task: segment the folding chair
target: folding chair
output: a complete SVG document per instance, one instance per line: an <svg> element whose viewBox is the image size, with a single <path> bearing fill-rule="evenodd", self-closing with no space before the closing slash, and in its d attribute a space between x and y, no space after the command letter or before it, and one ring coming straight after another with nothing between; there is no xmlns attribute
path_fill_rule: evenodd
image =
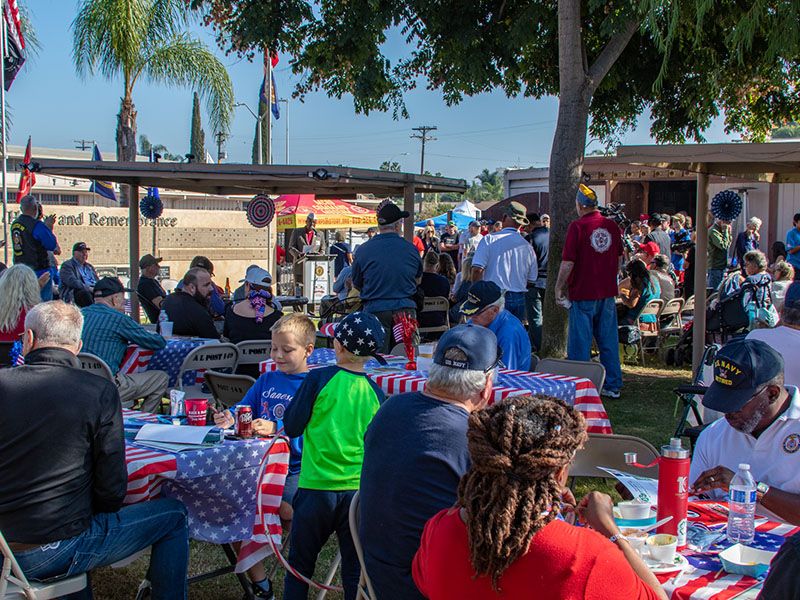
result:
<svg viewBox="0 0 800 600"><path fill-rule="evenodd" d="M649 301L640 314L636 322L641 323L642 316L655 315L656 331L640 330L641 336L639 343L639 354L641 358L642 367L644 364L644 358L645 350L653 350L657 351L658 347L659 333L659 319L664 306L663 300L659 299ZM654 345L645 344L646 340L652 340Z"/></svg>
<svg viewBox="0 0 800 600"><path fill-rule="evenodd" d="M637 437L626 435L589 433L586 445L577 452L569 471L569 477L608 478L609 474L597 467L602 466L632 473L646 477L657 478L658 466L647 469L633 468L625 463L625 452L637 452L639 464L648 464L660 455L657 450L649 442Z"/></svg>
<svg viewBox="0 0 800 600"><path fill-rule="evenodd" d="M681 310L680 315L681 321L684 322L688 321L691 317L692 320L694 316L695 304L695 297L696 296L692 295L685 299L684 304Z"/></svg>
<svg viewBox="0 0 800 600"><path fill-rule="evenodd" d="M530 367L531 371L536 371L540 360L539 356L535 353L531 353L531 363Z"/></svg>
<svg viewBox="0 0 800 600"><path fill-rule="evenodd" d="M270 358L272 343L270 340L248 340L237 343L236 345L239 350L239 358L236 367L236 374L245 375L256 378L259 376L259 366L261 362Z"/></svg>
<svg viewBox="0 0 800 600"><path fill-rule="evenodd" d="M88 583L86 574L82 574L72 577L45 582L29 582L22 571L11 550L0 531L0 549L3 558L2 569L0 576L0 599L7 600L17 599L38 600L48 600L79 592L87 588Z"/></svg>
<svg viewBox="0 0 800 600"><path fill-rule="evenodd" d="M213 370L220 371L227 370L231 372L235 371L239 356L239 350L236 345L229 343L213 343L194 348L185 358L179 370L175 388L194 394L198 394L205 397L210 396L201 392L201 386L193 385L185 389L183 383L183 376L188 371L200 371Z"/></svg>
<svg viewBox="0 0 800 600"><path fill-rule="evenodd" d="M221 373L213 370L209 370L204 373L205 380L217 404L225 408L230 408L242 400L246 393L255 384L255 379L246 375Z"/></svg>
<svg viewBox="0 0 800 600"><path fill-rule="evenodd" d="M367 572L364 557L363 548L361 544L359 536L360 514L360 503L359 492L357 492L352 499L349 511L349 523L351 535L361 568L361 573L358 585L356 599L373 600L377 599Z"/></svg>
<svg viewBox="0 0 800 600"><path fill-rule="evenodd" d="M13 346L14 342L2 341L4 342L0 342L0 367L5 367L12 366L11 359L11 350Z"/></svg>
<svg viewBox="0 0 800 600"><path fill-rule="evenodd" d="M77 356L81 364L82 369L91 373L105 378L115 384L115 377L107 363L97 356L93 354L85 352L80 352Z"/></svg>
<svg viewBox="0 0 800 600"><path fill-rule="evenodd" d="M440 326L424 327L419 327L418 331L420 335L431 333L442 333L450 330L449 315L449 300L444 297L439 296L435 297L426 297L424 300L422 314L443 313L445 320L444 324Z"/></svg>
<svg viewBox="0 0 800 600"><path fill-rule="evenodd" d="M168 294L173 292L176 288L179 282L173 279L164 279L160 281L162 287Z"/></svg>
<svg viewBox="0 0 800 600"><path fill-rule="evenodd" d="M601 363L592 361L583 361L563 359L545 358L540 360L536 366L537 372L554 374L566 376L581 377L588 379L594 384L599 393L602 390L606 375L605 368Z"/></svg>
<svg viewBox="0 0 800 600"><path fill-rule="evenodd" d="M659 317L659 328L657 341L657 345L660 349L668 337L675 335L680 336L683 329L682 324L681 313L685 301L681 298L675 298L668 301L661 310Z"/></svg>

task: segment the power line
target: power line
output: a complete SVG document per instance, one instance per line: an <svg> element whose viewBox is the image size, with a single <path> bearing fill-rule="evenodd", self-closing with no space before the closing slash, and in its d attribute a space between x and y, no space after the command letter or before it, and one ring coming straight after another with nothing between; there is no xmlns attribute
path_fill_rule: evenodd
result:
<svg viewBox="0 0 800 600"><path fill-rule="evenodd" d="M92 148L95 144L95 140L89 140L82 139L78 140L73 140L76 144L75 148L80 150L85 151Z"/></svg>
<svg viewBox="0 0 800 600"><path fill-rule="evenodd" d="M435 126L420 126L411 129L420 133L410 135L412 139L421 139L421 159L420 174L424 174L425 151L426 141L434 141L437 139L427 134L431 131L435 131L439 128Z"/></svg>

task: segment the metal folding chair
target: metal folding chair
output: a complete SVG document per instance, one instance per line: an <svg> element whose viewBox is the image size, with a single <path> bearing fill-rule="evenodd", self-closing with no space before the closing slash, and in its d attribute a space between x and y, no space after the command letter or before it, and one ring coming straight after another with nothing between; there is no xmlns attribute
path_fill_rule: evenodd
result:
<svg viewBox="0 0 800 600"><path fill-rule="evenodd" d="M577 452L569 471L569 477L581 477L604 478L611 477L608 473L598 468L599 465L623 471L630 472L632 468L625 463L625 452L637 452L638 460L641 464L648 464L660 455L657 450L648 441L632 436L626 435L589 433L586 445ZM658 471L658 466L647 469L636 469L636 475L656 478Z"/></svg>
<svg viewBox="0 0 800 600"><path fill-rule="evenodd" d="M115 378L108 364L99 357L93 354L85 352L80 352L77 356L81 364L82 369L91 373L107 379L113 383L115 383Z"/></svg>
<svg viewBox="0 0 800 600"><path fill-rule="evenodd" d="M209 370L204 373L205 380L217 404L225 408L230 408L238 403L255 383L255 379L246 375L221 373L213 370Z"/></svg>
<svg viewBox="0 0 800 600"><path fill-rule="evenodd" d="M213 343L194 348L185 358L179 370L176 385L177 389L193 393L198 393L208 397L199 390L200 386L194 385L184 389L183 380L184 374L189 371L202 372L210 370L234 372L239 358L239 350L236 345L229 343Z"/></svg>
<svg viewBox="0 0 800 600"><path fill-rule="evenodd" d="M364 558L363 548L359 536L360 514L360 503L359 492L356 492L351 502L349 513L349 523L351 535L361 568L361 572L358 586L356 599L373 600L377 599L366 569Z"/></svg>
<svg viewBox="0 0 800 600"><path fill-rule="evenodd" d="M57 598L85 590L88 584L86 574L82 574L72 577L45 582L29 582L19 565L1 532L0 533L0 549L3 558L2 569L0 576L0 599L5 600L19 599L34 600L47 600Z"/></svg>
<svg viewBox="0 0 800 600"><path fill-rule="evenodd" d="M538 361L536 368L537 372L554 374L566 376L581 377L588 379L594 384L598 392L602 390L606 375L605 367L601 363L592 361L583 361L563 359L545 358Z"/></svg>
<svg viewBox="0 0 800 600"><path fill-rule="evenodd" d="M420 335L431 333L442 333L450 330L449 315L449 302L447 298L439 296L440 297L426 297L424 300L423 309L421 314L443 313L445 321L443 325L439 326L425 327L419 327L418 331Z"/></svg>

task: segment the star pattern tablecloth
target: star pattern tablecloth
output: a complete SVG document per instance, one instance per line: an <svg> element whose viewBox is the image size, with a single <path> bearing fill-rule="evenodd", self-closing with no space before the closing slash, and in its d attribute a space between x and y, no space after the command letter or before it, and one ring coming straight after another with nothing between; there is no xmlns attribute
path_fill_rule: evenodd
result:
<svg viewBox="0 0 800 600"><path fill-rule="evenodd" d="M202 338L168 338L166 347L157 351L144 349L136 345L129 345L120 367L119 373L129 374L149 370L160 370L166 372L169 377L169 386L175 387L180 367L188 354L196 348L208 344L218 343L218 340ZM198 371L187 371L183 378L183 384L187 386L195 385L198 381ZM202 382L202 375L199 375L199 382Z"/></svg>
<svg viewBox="0 0 800 600"><path fill-rule="evenodd" d="M562 399L582 413L587 423L587 430L592 433L612 434L612 430L609 418L597 390L590 380L583 378L505 369L500 369L493 390L493 401L498 401L515 395L534 394L550 395ZM416 391L422 391L427 380L427 373L423 371L407 371L402 368L403 358L398 362L392 357L387 357L394 364L384 368L374 359L367 362L365 366L369 377L375 381L387 395ZM313 351L308 361L310 368L335 364L335 355L333 350L320 348ZM272 360L268 359L259 364L261 373L278 368Z"/></svg>
<svg viewBox="0 0 800 600"><path fill-rule="evenodd" d="M722 565L717 553L731 544L723 539L720 543L713 545L707 553L697 554L685 553L691 566L688 570L679 574L656 575L664 588L673 600L727 600L748 589L756 580L750 577L720 572ZM800 528L756 517L756 538L751 546L768 551L777 551L788 536L800 531ZM728 507L713 501L690 502L689 515L690 523L700 523L712 529L724 529L727 522L726 511Z"/></svg>
<svg viewBox="0 0 800 600"><path fill-rule="evenodd" d="M280 548L282 531L278 512L288 467L289 447L286 438L279 438L273 443L270 439L227 440L220 445L176 453L148 448L134 442L126 442L126 462L128 474L128 485L125 504L137 503L161 496L175 498L183 502L188 510L190 538L218 544L245 540L240 549L235 572L242 572L272 552L265 536L270 536L274 545ZM157 416L136 411L124 410L124 418L130 424L138 420L157 422ZM260 508L257 502L258 493L257 479L263 469L260 481Z"/></svg>

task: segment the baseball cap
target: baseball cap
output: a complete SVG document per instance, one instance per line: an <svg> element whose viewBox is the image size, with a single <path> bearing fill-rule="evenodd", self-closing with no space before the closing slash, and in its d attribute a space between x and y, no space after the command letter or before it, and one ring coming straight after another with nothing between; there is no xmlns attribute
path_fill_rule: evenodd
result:
<svg viewBox="0 0 800 600"><path fill-rule="evenodd" d="M795 281L788 287L786 293L785 292L784 305L785 307L793 309L800 309L800 282Z"/></svg>
<svg viewBox="0 0 800 600"><path fill-rule="evenodd" d="M451 220L446 224L449 226L454 226L456 225L455 221Z"/></svg>
<svg viewBox="0 0 800 600"><path fill-rule="evenodd" d="M306 218L306 220L316 221L317 219L315 213L309 213Z"/></svg>
<svg viewBox="0 0 800 600"><path fill-rule="evenodd" d="M266 270L256 265L252 265L247 268L245 278L239 280L240 284L246 282L254 285L263 286L269 286L272 282L271 274Z"/></svg>
<svg viewBox="0 0 800 600"><path fill-rule="evenodd" d="M478 229L481 225L478 221L474 220L469 223L469 227L478 227Z"/></svg>
<svg viewBox="0 0 800 600"><path fill-rule="evenodd" d="M201 268L207 270L212 276L214 272L214 266L211 260L204 256L198 255L193 258L190 264L190 268Z"/></svg>
<svg viewBox="0 0 800 600"><path fill-rule="evenodd" d="M724 413L738 412L752 397L762 385L771 380L784 370L784 360L781 354L763 341L748 339L737 339L728 343L719 350L714 358L713 373L713 381L703 397L703 406Z"/></svg>
<svg viewBox="0 0 800 600"><path fill-rule="evenodd" d="M655 256L660 253L660 248L656 242L650 241L639 245L639 251L644 253L651 257L651 258Z"/></svg>
<svg viewBox="0 0 800 600"><path fill-rule="evenodd" d="M151 254L146 254L140 258L139 264L140 268L145 268L161 262L164 258L158 257L158 258Z"/></svg>
<svg viewBox="0 0 800 600"><path fill-rule="evenodd" d="M498 345L496 336L492 331L484 327L470 323L456 326L444 333L437 344L433 359L435 364L452 368L480 371L486 372L497 366L502 358L502 350ZM452 352L453 348L462 352Z"/></svg>
<svg viewBox="0 0 800 600"><path fill-rule="evenodd" d="M640 214L638 220L641 222L647 223L649 221L650 217L648 214L644 213L641 213L643 214Z"/></svg>
<svg viewBox="0 0 800 600"><path fill-rule="evenodd" d="M499 299L502 294L501 289L494 282L481 280L472 285L467 295L467 299L462 304L459 310L461 314L468 316L475 315L485 308Z"/></svg>
<svg viewBox="0 0 800 600"><path fill-rule="evenodd" d="M593 207L597 205L598 201L596 193L589 187L581 183L579 186L578 192L575 200L581 205L585 207Z"/></svg>
<svg viewBox="0 0 800 600"><path fill-rule="evenodd" d="M359 311L349 314L337 324L334 334L335 339L339 341L345 349L357 356L373 356L382 364L386 364L385 360L376 354L385 341L385 333L383 327L376 317L369 313Z"/></svg>
<svg viewBox="0 0 800 600"><path fill-rule="evenodd" d="M528 225L529 221L526 215L526 207L519 202L513 201L503 208L503 214L508 216L518 224L523 225Z"/></svg>
<svg viewBox="0 0 800 600"><path fill-rule="evenodd" d="M104 277L97 281L94 287L93 296L97 298L107 297L119 293L128 292L132 292L133 290L124 287L118 278L114 277Z"/></svg>
<svg viewBox="0 0 800 600"><path fill-rule="evenodd" d="M85 242L78 242L73 245L72 251L74 252L76 251L91 250L87 245Z"/></svg>
<svg viewBox="0 0 800 600"><path fill-rule="evenodd" d="M394 223L399 220L408 217L410 213L406 211L401 211L399 207L392 202L388 202L377 211L377 220L380 225L386 225Z"/></svg>
<svg viewBox="0 0 800 600"><path fill-rule="evenodd" d="M545 220L549 220L550 218L549 214L545 213L544 212L541 216L541 220L543 221Z"/></svg>

